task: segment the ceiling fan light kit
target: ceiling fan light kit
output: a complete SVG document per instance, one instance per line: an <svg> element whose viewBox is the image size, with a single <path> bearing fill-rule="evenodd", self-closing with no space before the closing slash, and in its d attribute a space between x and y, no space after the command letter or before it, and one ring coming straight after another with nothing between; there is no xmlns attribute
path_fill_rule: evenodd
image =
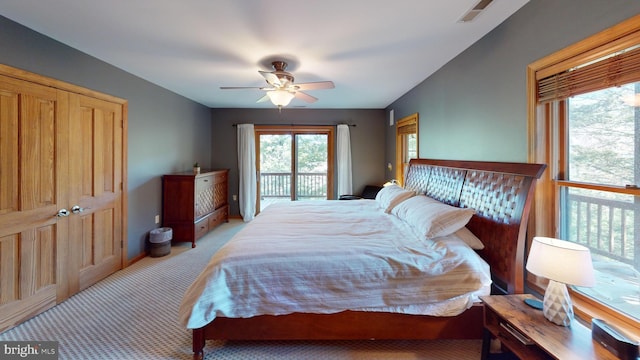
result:
<svg viewBox="0 0 640 360"><path fill-rule="evenodd" d="M326 81L294 84L294 78L292 74L286 71L287 63L283 61L273 61L272 64L274 71L269 72L265 71L258 71L263 76L270 87L221 87L221 89L258 89L267 91L266 95L258 100L257 102L265 101L267 98L280 109L289 104L294 97L310 103L316 102L318 99L301 91L308 90L331 89L335 87L333 81Z"/></svg>
<svg viewBox="0 0 640 360"><path fill-rule="evenodd" d="M287 106L295 96L294 94L286 90L273 90L268 92L267 93L267 94L273 104L279 107Z"/></svg>

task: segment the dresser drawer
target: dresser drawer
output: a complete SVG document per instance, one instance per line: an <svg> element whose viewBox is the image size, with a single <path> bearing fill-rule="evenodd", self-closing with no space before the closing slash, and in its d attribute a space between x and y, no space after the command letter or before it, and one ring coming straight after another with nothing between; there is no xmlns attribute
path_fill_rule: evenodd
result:
<svg viewBox="0 0 640 360"><path fill-rule="evenodd" d="M214 203L214 185L215 187L213 175L207 175L196 178L195 210L195 218L199 219L212 212L215 208Z"/></svg>
<svg viewBox="0 0 640 360"><path fill-rule="evenodd" d="M209 218L206 218L201 220L194 224L194 235L195 239L198 239L204 235L209 231Z"/></svg>
<svg viewBox="0 0 640 360"><path fill-rule="evenodd" d="M228 173L227 171L223 171L225 172L220 172L215 174L214 177L215 178L214 181L216 184L219 183L227 183Z"/></svg>
<svg viewBox="0 0 640 360"><path fill-rule="evenodd" d="M226 205L221 208L216 210L209 218L209 229L211 230L215 227L224 222L228 222L228 205Z"/></svg>
<svg viewBox="0 0 640 360"><path fill-rule="evenodd" d="M205 176L200 176L196 178L195 183L196 181L196 193L198 193L202 191L206 191L208 188L212 188L214 185L214 176L212 175L203 175Z"/></svg>

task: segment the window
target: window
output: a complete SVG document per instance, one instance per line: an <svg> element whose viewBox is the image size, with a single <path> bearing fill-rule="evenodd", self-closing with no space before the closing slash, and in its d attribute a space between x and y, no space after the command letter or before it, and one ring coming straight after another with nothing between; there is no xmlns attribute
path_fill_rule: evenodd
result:
<svg viewBox="0 0 640 360"><path fill-rule="evenodd" d="M418 157L418 114L416 113L398 120L396 128L396 179L403 185L405 170L408 165L410 160Z"/></svg>
<svg viewBox="0 0 640 360"><path fill-rule="evenodd" d="M257 192L258 196L258 209L262 209L273 202L280 201L330 199L333 194L333 147L334 129L330 126L283 127L279 126L256 126L257 160L257 168L259 175Z"/></svg>
<svg viewBox="0 0 640 360"><path fill-rule="evenodd" d="M634 92L639 83L590 92L567 99L567 118L566 155L568 168L563 179L558 184L560 199L560 237L587 246L591 251L597 276L597 287L577 290L640 321L640 236L636 236L640 222L640 203L632 191L625 191L628 184L630 188L640 183L640 151L636 144L640 144L640 131L635 130L640 122L640 110L624 101L625 95ZM585 188L584 183L593 185Z"/></svg>
<svg viewBox="0 0 640 360"><path fill-rule="evenodd" d="M536 197L529 230L531 234L556 237L578 243L590 248L596 273L596 286L592 288L570 288L578 314L584 317L601 317L637 332L640 328L640 58L640 27L638 19L632 19L530 65L528 74L529 98L529 161L548 163L548 168L536 189ZM535 288L544 288L544 280L528 274L528 284Z"/></svg>

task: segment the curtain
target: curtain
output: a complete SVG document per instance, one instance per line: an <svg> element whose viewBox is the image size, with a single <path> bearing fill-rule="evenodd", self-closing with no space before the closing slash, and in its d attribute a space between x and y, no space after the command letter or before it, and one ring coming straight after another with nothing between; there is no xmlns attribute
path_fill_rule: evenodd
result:
<svg viewBox="0 0 640 360"><path fill-rule="evenodd" d="M256 175L256 158L255 143L254 124L239 124L237 127L237 146L238 158L239 180L239 195L238 197L240 214L245 222L249 222L254 218L256 211L257 184Z"/></svg>
<svg viewBox="0 0 640 360"><path fill-rule="evenodd" d="M348 125L341 124L337 126L337 184L338 196L343 195L352 194L352 166L351 157L350 134Z"/></svg>

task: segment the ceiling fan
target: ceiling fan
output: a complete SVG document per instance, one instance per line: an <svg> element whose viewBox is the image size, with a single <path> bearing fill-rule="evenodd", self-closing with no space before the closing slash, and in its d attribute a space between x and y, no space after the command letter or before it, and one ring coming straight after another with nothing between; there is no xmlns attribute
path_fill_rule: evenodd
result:
<svg viewBox="0 0 640 360"><path fill-rule="evenodd" d="M303 90L308 90L331 89L335 87L332 81L311 82L295 84L293 75L286 71L287 63L284 61L273 61L272 64L274 71L259 71L269 85L265 87L219 87L224 90L233 89L258 89L267 91L266 95L257 100L257 102L263 102L269 100L280 109L284 106L287 106L294 97L310 103L315 103L318 99L308 94L303 92Z"/></svg>

